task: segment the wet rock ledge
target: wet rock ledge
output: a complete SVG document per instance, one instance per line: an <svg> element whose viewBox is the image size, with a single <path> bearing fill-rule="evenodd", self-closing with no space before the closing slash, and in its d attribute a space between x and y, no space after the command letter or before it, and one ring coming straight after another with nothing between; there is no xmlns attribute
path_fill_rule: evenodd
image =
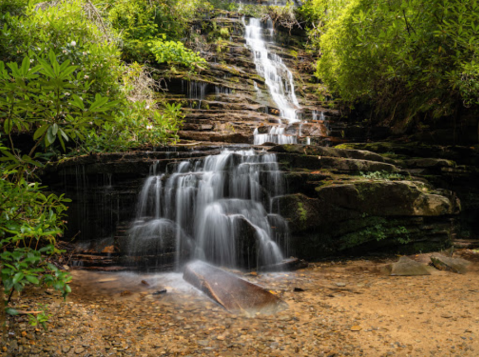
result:
<svg viewBox="0 0 479 357"><path fill-rule="evenodd" d="M375 253L379 252L408 253L432 251L449 247L456 234L467 224L467 216L475 213L473 205L468 203L468 212L461 212L461 200L453 186L447 184L451 170L460 170L455 162L450 159L394 157L365 150L296 145L283 145L260 148L275 153L287 185L287 194L274 198L273 209L287 219L290 230L290 254L312 261L332 255ZM142 183L154 168L159 172L181 161L219 153L222 147L210 145L192 149L180 148L176 150L117 154L89 155L65 162L44 172L44 181L53 191L64 192L73 200L70 208L69 227L65 240L70 239L78 233L75 242L81 244L93 241L100 242L83 263L91 266L132 265L137 258L127 257L120 240L128 234L129 222L135 217L135 206ZM478 175L477 170L466 175L470 181Z"/></svg>

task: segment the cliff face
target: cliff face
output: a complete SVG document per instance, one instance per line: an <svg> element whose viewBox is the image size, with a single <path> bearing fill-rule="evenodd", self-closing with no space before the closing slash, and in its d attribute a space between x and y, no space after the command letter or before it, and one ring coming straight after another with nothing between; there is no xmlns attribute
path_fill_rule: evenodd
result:
<svg viewBox="0 0 479 357"><path fill-rule="evenodd" d="M311 260L331 255L356 254L385 251L397 253L424 252L448 247L457 233L468 229L474 235L477 229L471 217L476 216L478 211L473 199L462 195L466 192L456 186L455 180L459 177L470 182L477 179L478 172L457 164L451 160L431 158L395 159L366 150L328 148L315 146L281 145L269 148L268 153L275 153L285 181L285 194L273 197L271 204L274 212L285 218L289 227L290 237L284 245L288 247L288 254ZM86 265L160 265L158 268L173 268L175 243L165 250L160 264L158 258L147 254L131 256L127 244L129 232L137 212L137 204L142 184L152 171L166 174L162 179L166 181L180 162L195 162L220 153L223 147L205 146L194 150L181 148L176 151L94 155L82 157L66 162L45 175L45 181L49 186L73 199L70 210L68 239L81 231L76 240L84 250L76 258ZM246 225L237 239L254 248L253 231ZM466 208L461 213L461 200L457 197L463 198ZM258 171L259 178L266 175L268 171ZM102 254L110 255L108 259L101 258ZM440 181L444 184L431 184Z"/></svg>

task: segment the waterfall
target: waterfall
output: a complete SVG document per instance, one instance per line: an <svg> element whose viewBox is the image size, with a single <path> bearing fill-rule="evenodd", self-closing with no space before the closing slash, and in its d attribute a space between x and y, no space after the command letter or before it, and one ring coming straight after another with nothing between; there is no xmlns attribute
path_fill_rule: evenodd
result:
<svg viewBox="0 0 479 357"><path fill-rule="evenodd" d="M195 104L197 105L193 105L193 100L190 104L190 108L201 108L202 100L204 100L206 96L206 90L209 83L193 81L188 81L182 80L182 92L186 94L186 98L191 99L195 99L199 101Z"/></svg>
<svg viewBox="0 0 479 357"><path fill-rule="evenodd" d="M245 33L246 44L252 51L254 56L254 60L257 72L263 77L273 100L277 105L282 117L286 118L290 123L298 121L296 111L299 105L295 92L292 72L288 69L279 56L268 51L266 43L263 39L262 33L263 29L260 18L250 18L247 25L243 17L246 34ZM272 34L273 30L272 23L268 21L268 29Z"/></svg>
<svg viewBox="0 0 479 357"><path fill-rule="evenodd" d="M154 171L146 180L139 195L136 218L129 231L129 251L132 256L157 255L159 264L168 262L174 263L177 269L185 261L191 258L202 259L222 266L251 268L278 263L284 258L282 252L287 247L288 235L287 221L273 211L273 198L284 193L283 177L274 154L260 153L253 150L241 151L224 150L218 155L169 164L168 172L158 174Z"/></svg>
<svg viewBox="0 0 479 357"><path fill-rule="evenodd" d="M318 116L318 112L319 111L313 110L312 114L313 116L313 120L315 120L324 121L325 119L324 112L320 111Z"/></svg>
<svg viewBox="0 0 479 357"><path fill-rule="evenodd" d="M270 127L268 134L259 134L257 129L255 129L254 134L254 145L261 145L267 142L275 143L280 145L285 144L293 144L297 143L297 136L287 135L284 134L285 128L279 127Z"/></svg>
<svg viewBox="0 0 479 357"><path fill-rule="evenodd" d="M245 34L246 46L252 50L257 71L264 79L271 97L276 104L279 110L280 116L284 118L290 123L299 121L297 110L300 106L295 93L293 77L292 73L283 62L279 56L269 51L267 47L267 43L263 38L262 31L264 30L260 19L256 18L250 18L247 25L243 17L243 23L245 27ZM266 142L270 142L278 144L287 144L296 143L297 139L293 136L284 134L284 128L276 128L272 127L268 134L258 134L256 129L254 133L254 145L260 145ZM267 29L272 37L274 30L271 21L267 22Z"/></svg>

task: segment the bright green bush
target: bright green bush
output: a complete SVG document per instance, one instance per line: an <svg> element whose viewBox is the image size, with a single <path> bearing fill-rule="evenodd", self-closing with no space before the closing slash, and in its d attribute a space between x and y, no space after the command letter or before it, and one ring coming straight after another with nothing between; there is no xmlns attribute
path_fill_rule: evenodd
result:
<svg viewBox="0 0 479 357"><path fill-rule="evenodd" d="M47 148L58 140L65 151L65 142L83 140L86 129L92 127L100 127L104 121L112 119L112 111L118 105L120 101L111 101L97 93L94 97L89 90L92 82L85 80L86 75L76 66L71 66L69 60L59 64L53 51L50 51L48 58L35 58L25 57L20 67L14 61L6 65L0 61L0 115L3 120L3 130L11 138L12 130L18 132L35 130L33 137L35 144L28 155L23 155L13 148L10 154L18 166L35 163L32 159L36 149L41 143ZM39 64L32 67L35 62Z"/></svg>
<svg viewBox="0 0 479 357"><path fill-rule="evenodd" d="M64 297L71 291L68 283L71 279L70 275L48 262L48 258L58 252L55 248L55 242L57 237L62 235L65 224L64 218L66 209L65 203L71 201L60 196L44 193L38 183L29 183L23 178L16 182L12 182L8 179L14 172L6 170L4 165L0 165L3 173L0 182L0 263L3 292L7 298L5 303L9 302L14 291L21 292L28 284L52 286L57 290L61 291ZM7 308L7 313L16 314L16 310L12 308Z"/></svg>
<svg viewBox="0 0 479 357"><path fill-rule="evenodd" d="M334 18L330 12L318 16L324 23L320 43L322 56L317 65L317 76L327 84L330 90L350 102L361 100L374 104L378 110L389 115L409 119L419 112L428 112L435 116L449 115L460 105L477 105L479 101L479 64L477 60L479 48L479 28L476 23L479 13L479 2L475 0L466 2L457 0L407 0L392 2L384 0L351 0L339 10L333 0L317 0L326 9L333 8Z"/></svg>
<svg viewBox="0 0 479 357"><path fill-rule="evenodd" d="M199 53L196 53L188 49L184 46L182 42L161 40L157 40L149 43L150 49L158 63L164 63L181 65L187 67L188 67L192 70L194 70L196 66L206 63L206 60L199 55Z"/></svg>
<svg viewBox="0 0 479 357"><path fill-rule="evenodd" d="M142 101L132 103L122 112L115 117L115 123L108 122L103 124L100 131L94 130L90 130L86 135L85 141L82 147L82 152L111 152L126 151L132 148L136 148L155 147L169 143L174 143L178 138L177 133L179 125L183 117L180 105L168 104L161 111L156 108L150 108L146 102Z"/></svg>
<svg viewBox="0 0 479 357"><path fill-rule="evenodd" d="M116 96L120 90L119 83L121 72L120 52L113 36L98 18L87 16L85 9L86 3L81 0L64 0L59 2L54 6L45 5L41 7L36 7L33 2L25 8L23 14L16 16L3 15L3 27L0 33L0 60L7 62L14 62L21 63L24 57L30 53L30 57L47 55L50 50L54 50L60 63L69 60L71 64L77 66L84 76L90 83L89 92L94 94L98 93L105 96Z"/></svg>
<svg viewBox="0 0 479 357"><path fill-rule="evenodd" d="M122 56L124 60L129 62L138 61L143 61L152 59L148 44L151 41L155 41L161 39L175 42L185 37L189 29L189 22L201 12L206 12L211 9L211 5L205 0L189 0L180 2L176 0L163 0L159 1L141 0L137 1L125 0L111 1L106 11L108 14L108 20L116 31L120 34L123 41L122 48Z"/></svg>
<svg viewBox="0 0 479 357"><path fill-rule="evenodd" d="M5 303L6 309L0 309L0 320L5 322L4 311L13 315L18 312L9 305L14 291L21 292L26 285L52 286L66 296L70 291L70 276L51 263L58 252L55 248L56 239L63 234L68 199L48 193L37 181L36 171L64 155L73 155L95 151L121 151L142 146L160 145L176 140L178 127L183 117L180 105L162 105L154 91L155 83L140 64L126 65L120 60L119 33L128 29L128 24L119 24L118 33L113 30L107 18L101 18L102 12L89 1L67 0L51 3L28 2L21 0L0 0L0 242L0 264L1 276L0 303ZM166 27L152 25L147 15L144 27L138 19L130 23L133 30L124 36L143 42L144 50L151 53L145 41L155 40L159 30ZM30 134L33 142L26 153L15 146L15 134ZM186 65L191 66L202 61L181 45L172 48L179 51L176 56L185 55ZM32 324L45 324L49 316L45 313L29 317ZM165 61L176 63L178 58L171 55L165 56ZM177 13L185 15L190 11L187 5L184 10ZM133 1L127 4L141 12Z"/></svg>

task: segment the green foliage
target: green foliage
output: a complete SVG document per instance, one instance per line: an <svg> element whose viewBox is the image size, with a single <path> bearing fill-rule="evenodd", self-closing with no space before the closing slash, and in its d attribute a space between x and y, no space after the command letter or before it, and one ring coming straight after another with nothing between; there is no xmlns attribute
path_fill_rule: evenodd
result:
<svg viewBox="0 0 479 357"><path fill-rule="evenodd" d="M35 326L39 324L43 327L46 332L47 329L46 322L48 322L50 317L53 315L47 313L48 308L47 304L43 305L40 304L39 307L41 308L41 312L39 314L35 315L29 315L29 321L30 325Z"/></svg>
<svg viewBox="0 0 479 357"><path fill-rule="evenodd" d="M307 214L308 214L307 210L306 210L301 202L298 202L298 212L299 218L302 223L305 223L307 219Z"/></svg>
<svg viewBox="0 0 479 357"><path fill-rule="evenodd" d="M158 63L176 64L184 66L190 68L190 70L194 70L197 66L201 67L201 65L206 63L206 60L199 55L199 53L196 53L186 48L182 42L174 41L156 40L149 43L150 49Z"/></svg>
<svg viewBox="0 0 479 357"><path fill-rule="evenodd" d="M273 5L265 7L263 11L263 18L271 19L274 28L278 27L282 27L287 29L291 32L294 27L302 27L297 20L294 5L292 1L288 1L285 6L277 6Z"/></svg>
<svg viewBox="0 0 479 357"><path fill-rule="evenodd" d="M479 66L477 59L479 48L479 29L476 22L479 12L479 2L475 0L465 2L457 0L405 0L393 2L382 0L346 0L340 8L335 0L316 0L321 6L308 12L322 21L320 44L322 55L317 67L317 76L327 84L330 89L345 100L352 102L361 100L375 104L379 111L408 120L420 112L431 112L434 116L449 115L461 102L467 106L479 104Z"/></svg>
<svg viewBox="0 0 479 357"><path fill-rule="evenodd" d="M47 195L42 192L42 187L37 183L29 183L23 177L17 182L11 182L7 179L12 176L15 172L6 170L4 165L2 166L3 176L0 180L0 236L2 247L15 246L20 242L25 246L31 247L34 242L45 241L49 244L55 243L55 237L62 234L65 222L63 220L67 208L64 204L71 201L63 197L52 194Z"/></svg>
<svg viewBox="0 0 479 357"><path fill-rule="evenodd" d="M0 258L2 262L2 281L4 288L4 293L9 296L9 302L14 290L19 292L23 290L25 286L30 284L39 286L44 285L49 286L53 286L56 290L61 291L64 298L72 291L68 284L71 279L70 274L62 271L52 264L48 262L43 253L54 252L54 246L50 245L38 250L30 248L16 248L13 252L7 251L0 254Z"/></svg>
<svg viewBox="0 0 479 357"><path fill-rule="evenodd" d="M388 221L384 218L380 217L370 217L368 218L362 217L368 220L368 224L364 229L344 235L341 239L342 243L341 242L340 250L352 248L368 242L374 241L378 242L387 239L393 239L402 244L407 244L411 242L408 229L403 226L399 226L396 221Z"/></svg>
<svg viewBox="0 0 479 357"><path fill-rule="evenodd" d="M375 172L368 172L366 173L360 172L360 175L365 178L371 180L402 180L406 177L402 175L397 173L392 173L385 171L377 171Z"/></svg>
<svg viewBox="0 0 479 357"><path fill-rule="evenodd" d="M142 61L152 59L148 44L152 41L156 41L160 39L166 39L174 43L185 36L189 27L189 23L197 13L205 12L211 9L211 5L207 1L201 0L189 0L181 2L174 0L158 0L154 1L146 0L133 1L129 0L122 0L118 1L110 1L106 8L108 15L108 19L112 26L120 35L123 41L122 52L122 57L127 61Z"/></svg>
<svg viewBox="0 0 479 357"><path fill-rule="evenodd" d="M100 132L92 130L86 135L86 139L83 148L83 152L108 152L125 151L131 148L139 147L163 145L168 142L174 142L178 138L176 134L182 118L181 107L179 104L166 104L162 114L157 110L148 108L145 102L131 103L127 109L117 115L114 123L105 123L102 127Z"/></svg>
<svg viewBox="0 0 479 357"><path fill-rule="evenodd" d="M155 82L140 64L126 66L120 61L119 39L126 40L124 49L135 47L135 41L142 44L136 48L142 52L126 54L125 58L159 55L165 62L178 63L193 68L204 60L177 42L165 41L166 36L178 38L183 35L187 22L200 6L209 6L206 2L191 0L180 4L176 1L112 2L96 7L91 1L77 0L61 0L57 2L45 2L17 0L0 0L0 173L0 265L3 289L0 290L0 299L6 302L6 312L15 315L18 311L8 306L14 292L21 292L26 286L52 286L66 296L70 291L70 275L60 270L53 264L55 255L60 253L55 247L56 239L62 235L65 227L66 198L48 193L37 181L36 170L57 159L61 150L67 155L96 151L117 151L147 145L160 145L177 139L177 131L183 117L179 105L162 105L154 92ZM32 143L26 153L15 146L15 134L31 134ZM30 324L44 326L49 314L45 312L30 317ZM145 44L163 42L153 54Z"/></svg>
<svg viewBox="0 0 479 357"><path fill-rule="evenodd" d="M54 194L45 194L38 183L29 183L22 177L17 181L12 182L10 178L15 177L16 171L6 170L4 163L0 168L3 172L0 182L0 265L3 288L3 292L8 298L5 304L9 302L14 291L21 292L26 285L52 286L57 290L61 291L64 297L71 291L68 284L71 279L69 274L61 271L54 265L48 262L49 258L58 253L54 246L56 237L61 235L65 226L64 216L67 209L66 205L70 200ZM9 308L6 313L15 314L16 310ZM7 148L2 148L4 153Z"/></svg>
<svg viewBox="0 0 479 357"><path fill-rule="evenodd" d="M68 60L72 66L78 66L78 71L82 72L90 82L89 93L105 96L116 96L120 90L118 83L121 72L120 63L120 54L117 44L99 19L89 19L84 8L86 4L82 0L58 1L55 6L45 5L37 7L32 3L25 8L24 13L17 16L3 15L0 19L0 26L3 22L3 27L0 31L0 61L21 63L24 57L36 58L36 56L43 58L52 50L56 53L58 62L62 63Z"/></svg>
<svg viewBox="0 0 479 357"><path fill-rule="evenodd" d="M90 81L85 80L87 76L75 66L71 66L69 59L59 65L54 52L50 51L47 59L38 57L34 59L29 57L24 58L20 67L14 62L6 64L0 61L0 114L4 121L4 132L9 136L15 128L20 132L36 128L33 138L36 142L28 157L17 156L17 160L13 160L15 165L21 165L25 163L34 164L31 158L35 150L42 141L48 147L58 140L65 151L65 143L70 140L83 139L85 130L92 125L101 126L104 120L110 119L112 109L120 103L116 101L111 101L97 93L94 98L89 93ZM33 62L39 63L36 67L30 68ZM17 151L12 148L11 154L16 155Z"/></svg>

